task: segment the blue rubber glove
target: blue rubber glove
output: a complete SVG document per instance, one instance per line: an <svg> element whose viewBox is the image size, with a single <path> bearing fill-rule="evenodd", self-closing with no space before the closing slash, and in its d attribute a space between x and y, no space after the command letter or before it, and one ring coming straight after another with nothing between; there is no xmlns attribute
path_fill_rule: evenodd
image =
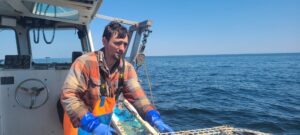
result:
<svg viewBox="0 0 300 135"><path fill-rule="evenodd" d="M82 118L80 121L80 127L84 130L88 132L92 132L93 134L94 135L112 135L112 131L114 133L116 133L114 129L107 125L102 123L100 123L99 119L92 114L93 113L87 112Z"/></svg>
<svg viewBox="0 0 300 135"><path fill-rule="evenodd" d="M110 135L117 134L115 130L109 126L105 124L103 124L101 123L100 125L96 127L93 131L93 135Z"/></svg>
<svg viewBox="0 0 300 135"><path fill-rule="evenodd" d="M160 114L155 110L151 110L147 112L145 116L145 120L151 125L155 127L160 131L158 132L174 132L172 128L165 124L160 117Z"/></svg>

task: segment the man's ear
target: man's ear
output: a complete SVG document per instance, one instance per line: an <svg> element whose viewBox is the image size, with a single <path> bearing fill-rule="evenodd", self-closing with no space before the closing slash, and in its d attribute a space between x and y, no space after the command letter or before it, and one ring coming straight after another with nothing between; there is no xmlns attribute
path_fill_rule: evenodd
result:
<svg viewBox="0 0 300 135"><path fill-rule="evenodd" d="M106 37L102 37L102 43L105 47L108 43L108 39L107 41Z"/></svg>

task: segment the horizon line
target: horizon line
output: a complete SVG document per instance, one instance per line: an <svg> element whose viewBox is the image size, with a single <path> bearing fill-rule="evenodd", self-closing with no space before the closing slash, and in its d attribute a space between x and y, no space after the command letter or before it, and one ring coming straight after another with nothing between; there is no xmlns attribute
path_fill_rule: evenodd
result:
<svg viewBox="0 0 300 135"><path fill-rule="evenodd" d="M277 52L273 53L229 53L213 54L186 54L170 55L147 55L145 56L156 57L161 57L165 56L169 57L176 56L212 56L227 55L265 55L280 54L297 54L299 53L300 55L300 52Z"/></svg>

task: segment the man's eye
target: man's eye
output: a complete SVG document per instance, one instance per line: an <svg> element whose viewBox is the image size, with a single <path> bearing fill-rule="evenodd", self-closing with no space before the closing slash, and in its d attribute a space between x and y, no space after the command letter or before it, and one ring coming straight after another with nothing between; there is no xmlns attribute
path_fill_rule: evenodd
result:
<svg viewBox="0 0 300 135"><path fill-rule="evenodd" d="M122 42L115 42L115 45L119 46L122 45Z"/></svg>
<svg viewBox="0 0 300 135"><path fill-rule="evenodd" d="M114 44L118 46L121 46L123 43L126 48L127 44L128 43L120 42L115 42Z"/></svg>

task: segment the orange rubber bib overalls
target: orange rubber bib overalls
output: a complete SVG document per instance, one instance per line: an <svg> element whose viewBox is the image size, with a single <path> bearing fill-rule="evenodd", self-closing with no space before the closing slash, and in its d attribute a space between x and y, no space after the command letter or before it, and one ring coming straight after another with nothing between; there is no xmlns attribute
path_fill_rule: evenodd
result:
<svg viewBox="0 0 300 135"><path fill-rule="evenodd" d="M112 117L114 107L116 103L116 98L114 97L101 96L96 102L96 103L92 112L93 115L99 119L100 123L107 124L105 125L110 125L111 119L111 115ZM64 116L63 125L64 131L64 135L91 135L93 134L84 130L79 127L78 128L74 128L69 117L65 111ZM121 92L122 86L123 88L124 78L124 68L125 66L124 59L122 59L123 66L121 67L119 67L119 76L118 87L116 91L116 97L118 97ZM100 91L101 95L104 95L102 94L104 90L105 88L106 90L106 85L101 84ZM105 82L102 78L105 78L101 76L101 82ZM100 68L99 66L99 71L101 72Z"/></svg>
<svg viewBox="0 0 300 135"><path fill-rule="evenodd" d="M104 105L102 106L100 106L101 101L100 100L102 99L100 99L96 102L96 106L95 106L93 111L92 114L100 120L100 124L101 123L109 125L111 120L112 112L113 114L113 109L115 105L115 98L105 97ZM90 133L84 130L79 127L78 128L74 128L70 120L69 116L68 116L65 111L64 116L64 121L63 125L64 131L64 135L92 135L92 133Z"/></svg>

